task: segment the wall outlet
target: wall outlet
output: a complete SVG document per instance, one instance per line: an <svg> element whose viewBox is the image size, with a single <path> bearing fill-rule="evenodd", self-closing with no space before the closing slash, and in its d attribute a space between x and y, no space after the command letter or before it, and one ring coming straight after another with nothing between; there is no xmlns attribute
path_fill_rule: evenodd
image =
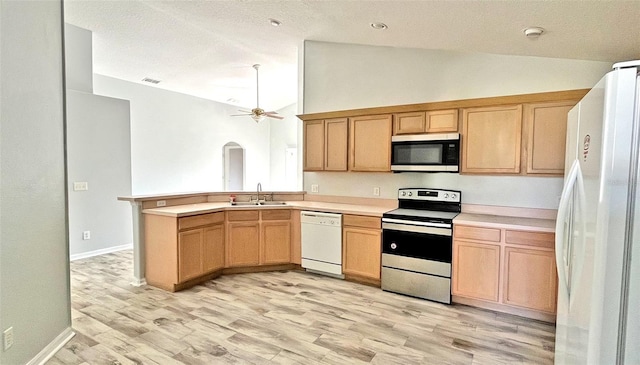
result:
<svg viewBox="0 0 640 365"><path fill-rule="evenodd" d="M312 184L311 187L311 192L314 193L318 193L319 189L319 188L318 184Z"/></svg>
<svg viewBox="0 0 640 365"><path fill-rule="evenodd" d="M13 327L8 327L3 333L3 345L4 351L8 350L9 348L13 346L14 340Z"/></svg>
<svg viewBox="0 0 640 365"><path fill-rule="evenodd" d="M83 231L83 240L87 240L91 239L91 232L89 231Z"/></svg>
<svg viewBox="0 0 640 365"><path fill-rule="evenodd" d="M88 189L88 182L74 182L73 185L73 190L76 191L87 191Z"/></svg>
<svg viewBox="0 0 640 365"><path fill-rule="evenodd" d="M380 188L378 187L374 187L373 190L373 195L375 196L379 196L380 194Z"/></svg>
<svg viewBox="0 0 640 365"><path fill-rule="evenodd" d="M160 200L156 202L156 206L158 207L162 207L166 206L166 201L164 200Z"/></svg>

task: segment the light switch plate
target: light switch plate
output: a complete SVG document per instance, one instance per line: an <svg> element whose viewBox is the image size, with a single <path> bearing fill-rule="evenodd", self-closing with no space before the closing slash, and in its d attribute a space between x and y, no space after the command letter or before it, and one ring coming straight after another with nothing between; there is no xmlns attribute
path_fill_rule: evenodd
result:
<svg viewBox="0 0 640 365"><path fill-rule="evenodd" d="M373 195L375 196L379 196L380 194L380 188L378 187L374 187L373 190Z"/></svg>
<svg viewBox="0 0 640 365"><path fill-rule="evenodd" d="M312 184L311 187L311 192L314 193L318 193L319 189L319 188L318 184Z"/></svg>

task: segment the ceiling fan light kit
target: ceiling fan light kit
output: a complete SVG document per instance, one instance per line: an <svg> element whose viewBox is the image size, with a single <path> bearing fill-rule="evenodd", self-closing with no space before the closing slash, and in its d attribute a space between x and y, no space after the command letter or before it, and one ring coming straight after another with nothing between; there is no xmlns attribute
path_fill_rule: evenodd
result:
<svg viewBox="0 0 640 365"><path fill-rule="evenodd" d="M258 70L260 66L259 64L255 64L252 66L256 71L256 108L253 108L250 112L243 110L238 110L241 112L246 114L242 114L232 115L233 116L250 116L257 123L264 120L266 117L278 119L285 119L281 116L279 116L277 112L273 111L266 112L259 107L259 75Z"/></svg>

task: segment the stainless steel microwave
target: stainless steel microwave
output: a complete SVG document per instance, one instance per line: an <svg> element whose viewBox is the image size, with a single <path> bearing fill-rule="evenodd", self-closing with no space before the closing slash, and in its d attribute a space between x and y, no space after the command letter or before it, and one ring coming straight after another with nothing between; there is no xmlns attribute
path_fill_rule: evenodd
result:
<svg viewBox="0 0 640 365"><path fill-rule="evenodd" d="M459 172L460 142L460 135L457 133L442 134L401 135L392 137L392 157L391 170L395 172L411 171L414 172Z"/></svg>

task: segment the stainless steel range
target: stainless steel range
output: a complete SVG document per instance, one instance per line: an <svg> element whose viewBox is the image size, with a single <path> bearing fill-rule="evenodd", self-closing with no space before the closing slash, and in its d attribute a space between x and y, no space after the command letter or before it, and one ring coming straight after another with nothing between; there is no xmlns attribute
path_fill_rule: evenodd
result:
<svg viewBox="0 0 640 365"><path fill-rule="evenodd" d="M419 188L406 188L398 191L399 209L384 213L382 219L383 239L381 285L384 290L449 304L451 303L452 219L461 212L461 191Z"/></svg>

